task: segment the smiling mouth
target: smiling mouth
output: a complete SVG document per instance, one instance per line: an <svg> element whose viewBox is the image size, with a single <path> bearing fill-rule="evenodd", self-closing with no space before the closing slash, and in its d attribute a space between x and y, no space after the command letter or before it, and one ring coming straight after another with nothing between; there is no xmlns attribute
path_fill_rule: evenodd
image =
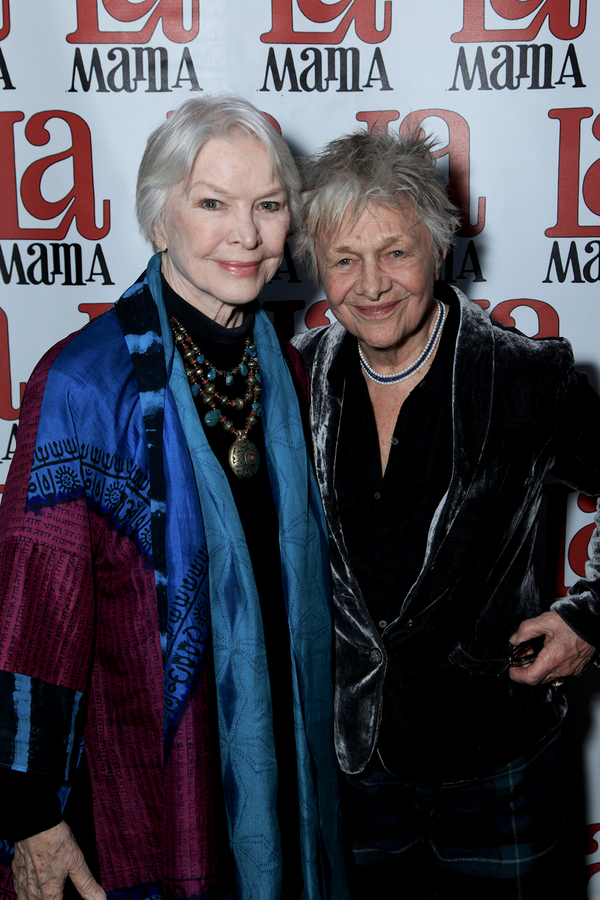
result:
<svg viewBox="0 0 600 900"><path fill-rule="evenodd" d="M257 273L261 263L261 259L253 262L239 262L230 260L218 261L219 266L232 274L244 277L251 276Z"/></svg>
<svg viewBox="0 0 600 900"><path fill-rule="evenodd" d="M368 319L376 319L385 317L397 307L399 301L391 301L393 302L386 303L379 306L358 306L354 307L361 316Z"/></svg>

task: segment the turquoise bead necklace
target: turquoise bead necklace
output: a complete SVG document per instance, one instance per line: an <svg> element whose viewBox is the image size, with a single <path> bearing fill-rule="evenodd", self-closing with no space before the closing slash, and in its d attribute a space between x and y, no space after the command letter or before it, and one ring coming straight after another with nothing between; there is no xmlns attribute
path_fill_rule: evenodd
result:
<svg viewBox="0 0 600 900"><path fill-rule="evenodd" d="M171 315L170 320L176 345L181 355L193 398L199 398L209 408L203 418L205 425L212 428L221 423L224 430L234 435L234 440L229 451L229 465L236 476L241 479L251 478L259 469L260 455L254 443L248 439L248 434L261 415L260 395L261 391L257 349L251 337L246 338L245 347L240 364L229 370L217 369L205 356L176 318ZM231 398L217 391L216 378L223 378L227 387L234 385L234 376L238 373L244 377L247 389L243 397ZM220 407L230 406L240 412L248 404L250 408L243 428L237 428Z"/></svg>

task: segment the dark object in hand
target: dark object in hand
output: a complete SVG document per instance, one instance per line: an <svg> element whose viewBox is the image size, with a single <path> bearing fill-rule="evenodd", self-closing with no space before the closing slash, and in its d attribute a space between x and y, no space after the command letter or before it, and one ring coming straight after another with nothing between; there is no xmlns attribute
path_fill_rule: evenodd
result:
<svg viewBox="0 0 600 900"><path fill-rule="evenodd" d="M520 667L527 666L536 659L544 644L545 638L543 634L533 638L522 642L517 645L510 645L509 664L510 667Z"/></svg>

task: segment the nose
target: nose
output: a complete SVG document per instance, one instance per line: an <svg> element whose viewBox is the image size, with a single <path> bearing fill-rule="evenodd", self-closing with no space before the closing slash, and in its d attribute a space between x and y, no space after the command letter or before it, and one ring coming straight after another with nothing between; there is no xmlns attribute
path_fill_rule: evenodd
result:
<svg viewBox="0 0 600 900"><path fill-rule="evenodd" d="M360 276L355 286L355 290L356 294L374 302L380 299L380 297L391 289L392 285L391 279L380 267L379 262L375 259L369 260L367 259L362 262Z"/></svg>
<svg viewBox="0 0 600 900"><path fill-rule="evenodd" d="M236 214L232 229L229 238L229 242L233 244L237 243L241 244L244 249L253 250L262 243L259 229L254 219L253 212L240 210Z"/></svg>

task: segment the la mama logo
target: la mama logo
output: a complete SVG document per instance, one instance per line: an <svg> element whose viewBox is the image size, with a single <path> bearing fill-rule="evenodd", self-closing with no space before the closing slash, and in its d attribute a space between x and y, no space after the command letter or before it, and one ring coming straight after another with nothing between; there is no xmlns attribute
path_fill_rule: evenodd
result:
<svg viewBox="0 0 600 900"><path fill-rule="evenodd" d="M591 107L549 109L548 117L557 121L559 128L557 189L557 220L555 225L546 229L545 235L554 239L547 273L544 283L552 283L555 277L562 284L569 278L569 284L600 283L600 159L590 160L590 134L596 141L600 141L600 118ZM555 239L570 238L568 246Z"/></svg>
<svg viewBox="0 0 600 900"><path fill-rule="evenodd" d="M40 111L31 117L23 129L24 113L19 111L0 113L0 169L3 174L0 184L0 207L3 212L0 223L0 277L5 284L53 285L58 279L65 286L83 286L99 277L103 284L112 284L100 242L110 231L110 202L102 200L100 223L96 225L96 208L91 135L88 123L72 111ZM15 143L15 130L18 126L30 147L45 147L58 120L69 129L71 145L56 152L47 153L29 164L22 173ZM45 194L48 184L52 185L53 169L66 161L70 163L73 173L73 184L62 198L49 200ZM72 228L87 244L64 242ZM18 241L29 241L25 257ZM91 254L91 260L84 260L84 251ZM29 224L22 224L24 218Z"/></svg>
<svg viewBox="0 0 600 900"><path fill-rule="evenodd" d="M272 25L270 30L260 35L260 41L271 45L268 54L262 91L324 92L332 88L338 92L360 92L367 89L392 90L388 77L380 45L390 37L392 26L392 0L339 0L333 3L326 3L321 0L271 0ZM340 46L347 36L356 37L356 43L363 46ZM303 50L297 51L298 45L305 45ZM374 51L366 50L375 45ZM287 45L285 51L280 45Z"/></svg>
<svg viewBox="0 0 600 900"><path fill-rule="evenodd" d="M199 35L199 0L80 0L76 0L77 29L66 35L66 42L77 45L74 55L72 83L68 91L125 92L129 93L142 90L148 93L163 93L186 87L191 91L202 91L189 46L176 50L174 60L173 47L148 45L155 34L160 41L160 28L165 40L176 47L194 40ZM98 46L114 45L105 50L105 60L101 58ZM81 50L86 45L95 45L91 51Z"/></svg>
<svg viewBox="0 0 600 900"><path fill-rule="evenodd" d="M585 32L588 0L463 0L463 28L450 36L452 41L463 45L459 49L453 82L449 90L472 90L487 91L507 89L513 91L523 87L530 90L555 90L558 86L576 88L586 87L577 56L575 41ZM489 43L496 43L495 47L489 49ZM561 46L560 42L568 42L567 47Z"/></svg>

